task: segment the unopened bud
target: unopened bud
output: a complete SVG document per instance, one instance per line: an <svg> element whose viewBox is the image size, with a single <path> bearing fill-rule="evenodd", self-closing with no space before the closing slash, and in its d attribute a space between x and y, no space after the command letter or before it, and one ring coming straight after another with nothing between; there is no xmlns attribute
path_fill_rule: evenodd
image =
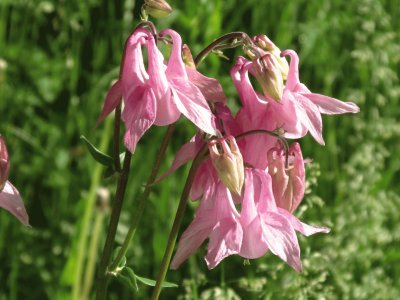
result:
<svg viewBox="0 0 400 300"><path fill-rule="evenodd" d="M266 36L261 34L254 37L253 40L258 47L268 53L271 53L276 61L278 69L281 71L282 77L286 81L289 69L289 65L285 57L280 57L281 50Z"/></svg>
<svg viewBox="0 0 400 300"><path fill-rule="evenodd" d="M282 75L279 69L278 69L276 61L273 56L269 52L260 58L255 60L253 64L253 74L257 79L263 91L264 95L273 98L276 102L281 102L282 97L284 88Z"/></svg>
<svg viewBox="0 0 400 300"><path fill-rule="evenodd" d="M171 13L172 13L172 9L168 3L166 1L162 0L145 0L145 2L143 8L146 12L149 16L150 15L155 18L163 18L167 16Z"/></svg>
<svg viewBox="0 0 400 300"><path fill-rule="evenodd" d="M304 162L299 143L293 143L289 150L288 157L288 163L286 166L286 154L283 148L272 148L268 153L268 173L271 175L273 192L277 206L286 210L292 212L297 208L303 198L305 190L305 173Z"/></svg>
<svg viewBox="0 0 400 300"><path fill-rule="evenodd" d="M221 138L217 140L212 140L208 145L210 153L212 163L217 172L218 175L223 184L232 192L240 196L244 181L244 170L243 159L234 137L230 136L225 139Z"/></svg>
<svg viewBox="0 0 400 300"><path fill-rule="evenodd" d="M2 191L8 178L10 166L9 158L7 148L4 140L2 136L0 136L0 192Z"/></svg>

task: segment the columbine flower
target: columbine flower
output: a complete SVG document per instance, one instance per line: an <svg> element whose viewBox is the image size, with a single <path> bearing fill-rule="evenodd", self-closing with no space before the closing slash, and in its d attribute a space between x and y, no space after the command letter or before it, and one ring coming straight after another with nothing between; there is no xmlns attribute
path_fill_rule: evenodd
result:
<svg viewBox="0 0 400 300"><path fill-rule="evenodd" d="M115 108L123 97L125 106L122 116L126 126L126 131L124 139L126 148L133 153L137 143L146 131L154 124L160 126L172 124L183 114L200 129L209 134L216 135L214 119L206 100L200 89L190 80L182 59L182 42L179 34L169 28L161 32L160 36L167 35L171 36L173 43L171 54L167 65L164 64L164 57L158 49L153 36L148 30L138 29L128 39L125 51L125 56L122 66L121 78L112 86L107 96L99 121L100 121ZM148 57L148 69L145 70L141 47L147 47Z"/></svg>
<svg viewBox="0 0 400 300"><path fill-rule="evenodd" d="M298 143L293 143L288 151L288 166L285 166L286 159L286 155L285 151L282 147L270 149L268 152L268 172L272 179L272 186L275 200L278 207L285 209L291 213L297 208L303 198L305 190L305 173L304 162L300 146Z"/></svg>
<svg viewBox="0 0 400 300"><path fill-rule="evenodd" d="M217 140L213 140L208 143L209 151L212 163L214 167L217 172L219 177L224 184L229 190L237 195L240 195L243 186L244 180L244 172L243 159L235 140L232 136L228 136L226 139L222 138Z"/></svg>
<svg viewBox="0 0 400 300"><path fill-rule="evenodd" d="M284 105L280 106L276 103L272 103L275 112L279 115L285 108L285 104L295 113L291 116L285 115L289 117L283 120L283 128L288 131L287 136L293 138L299 138L303 136L309 131L318 143L324 144L322 133L322 123L321 114L332 114L355 113L359 112L359 107L355 104L351 102L343 102L337 99L311 92L305 85L300 82L298 69L299 59L297 53L292 50L286 50L281 53L281 56L289 55L291 58L289 72L283 96Z"/></svg>
<svg viewBox="0 0 400 300"><path fill-rule="evenodd" d="M8 181L8 177L10 165L8 153L5 142L2 136L0 136L0 206L8 211L16 217L21 223L25 225L29 225L29 218L25 209L23 202L17 189Z"/></svg>

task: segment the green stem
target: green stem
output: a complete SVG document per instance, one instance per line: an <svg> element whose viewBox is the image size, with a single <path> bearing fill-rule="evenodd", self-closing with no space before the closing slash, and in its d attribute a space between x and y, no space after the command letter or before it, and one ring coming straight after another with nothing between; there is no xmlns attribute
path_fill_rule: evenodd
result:
<svg viewBox="0 0 400 300"><path fill-rule="evenodd" d="M244 41L245 43L249 44L253 44L252 40L251 39L246 33L242 32L234 32L223 35L211 43L198 54L194 60L195 65L198 66L198 65L202 60L205 57L217 47L218 50L218 45L222 43L224 41L230 39L240 39ZM240 45L242 44L238 44L236 45Z"/></svg>
<svg viewBox="0 0 400 300"><path fill-rule="evenodd" d="M90 226L90 221L93 214L93 209L95 204L96 196L96 192L99 186L103 167L97 163L92 174L91 184L87 198L83 200L85 204L84 214L83 214L80 233L79 232L78 244L73 255L76 255L76 261L74 269L74 281L72 291L72 300L80 300L81 291L82 275L83 265L84 263L87 245L87 239ZM111 125L111 120L107 120L106 123L99 149L104 152L109 143L110 137Z"/></svg>
<svg viewBox="0 0 400 300"><path fill-rule="evenodd" d="M124 194L125 194L126 186L129 174L131 159L131 153L126 149L123 168L119 176L115 200L112 211L105 245L104 247L99 269L97 284L96 300L105 299L107 291L108 284L107 267L109 263L111 257L112 249L120 216Z"/></svg>
<svg viewBox="0 0 400 300"><path fill-rule="evenodd" d="M105 214L104 209L100 208L97 211L92 232L92 238L91 238L87 265L84 280L82 291L81 299L88 299L93 283L93 280L95 272L95 268L98 255L99 239L102 233L102 229L103 221Z"/></svg>
<svg viewBox="0 0 400 300"><path fill-rule="evenodd" d="M158 300L161 290L163 281L164 281L172 256L173 250L175 245L179 230L186 206L189 195L195 176L195 175L207 152L207 145L204 145L198 153L192 163L180 200L177 210L172 228L169 236L167 246L165 251L155 287L151 299L154 300Z"/></svg>
<svg viewBox="0 0 400 300"><path fill-rule="evenodd" d="M136 232L137 227L141 219L146 204L153 185L155 181L162 161L165 155L166 150L169 143L171 139L173 132L175 128L175 124L170 124L168 128L161 145L151 172L146 184L145 189L141 197L137 206L137 209L134 215L131 219L131 224L129 230L121 248L116 257L109 268L110 272L114 271L118 266L122 259L125 255Z"/></svg>

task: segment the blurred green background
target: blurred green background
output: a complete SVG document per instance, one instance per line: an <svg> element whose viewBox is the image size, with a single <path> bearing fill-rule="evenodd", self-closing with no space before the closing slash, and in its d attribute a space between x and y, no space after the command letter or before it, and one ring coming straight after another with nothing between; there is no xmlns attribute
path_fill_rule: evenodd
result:
<svg viewBox="0 0 400 300"><path fill-rule="evenodd" d="M300 53L300 78L314 91L357 103L362 108L359 114L324 118L325 148L308 137L301 141L304 156L314 160L308 167L308 190L297 215L307 223L331 226L331 234L300 238L304 273L298 274L270 253L246 266L239 256L230 257L212 271L208 271L203 258L206 250L205 245L179 269L168 273L167 280L178 283L180 288L164 289L161 299L400 299L400 130L400 86L398 77L400 64L400 6L397 0L269 1L247 0L171 1L174 12L168 19L154 22L158 28L172 27L179 32L195 54L219 35L232 31L246 31L250 36L265 33L282 49L292 48ZM111 154L112 117L95 129L95 123L111 81L117 77L124 41L137 23L142 2L97 0L79 1L0 0L0 132L7 140L12 166L10 178L24 198L33 228L24 228L4 210L0 211L0 300L31 299L93 299L92 285L93 269L104 243L106 228L115 187L115 178L103 179L104 169L91 158L79 138L82 133ZM128 263L139 275L150 278L156 277L187 170L187 166L155 187L128 256ZM140 143L133 159L129 184L117 236L117 243L122 241L135 208L135 202L147 177L165 128L153 127ZM233 63L211 55L200 66L201 71L220 80L232 105L239 103L228 73ZM110 287L110 299L147 299L152 289L140 284L137 294L115 280ZM162 170L171 163L174 153L194 132L193 125L181 120ZM184 227L192 220L194 205L187 208ZM98 193L100 187L108 190L110 195ZM235 51L228 51L227 55L232 58Z"/></svg>

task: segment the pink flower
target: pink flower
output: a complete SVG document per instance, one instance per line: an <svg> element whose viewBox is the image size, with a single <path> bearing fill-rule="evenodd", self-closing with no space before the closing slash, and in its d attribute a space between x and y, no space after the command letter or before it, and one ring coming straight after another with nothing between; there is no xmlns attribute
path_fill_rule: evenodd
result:
<svg viewBox="0 0 400 300"><path fill-rule="evenodd" d="M300 250L295 230L307 236L317 233L328 233L329 229L321 227L316 227L305 224L285 210L277 207L273 195L270 175L264 171L255 169L245 169L245 187L243 196L239 199L241 206L240 213L236 208L230 192L219 180L215 181L207 186L201 203L197 210L193 221L185 231L180 239L176 253L171 264L171 268L176 269L209 237L208 252L205 259L210 270L218 265L223 259L231 255L236 254L249 259L254 259L263 256L269 250L290 265L297 271L301 271Z"/></svg>
<svg viewBox="0 0 400 300"><path fill-rule="evenodd" d="M283 128L287 131L286 137L291 138L298 138L302 137L309 131L318 143L324 144L322 133L322 124L321 113L326 114L332 114L355 113L359 112L359 107L355 104L351 102L343 102L337 99L329 97L324 95L313 93L303 84L299 81L299 73L298 69L299 59L297 53L292 50L286 50L281 53L281 56L289 55L291 59L288 76L283 94L282 104L274 101L269 101L273 109L274 113L282 117Z"/></svg>
<svg viewBox="0 0 400 300"><path fill-rule="evenodd" d="M300 146L298 143L293 143L288 152L288 167L285 166L286 156L285 150L281 147L272 149L268 151L268 172L271 176L272 180L272 186L275 200L278 207L285 209L291 213L297 208L303 198L305 190L305 173L304 162Z"/></svg>
<svg viewBox="0 0 400 300"><path fill-rule="evenodd" d="M23 202L17 189L8 181L8 177L10 165L8 153L6 145L4 140L2 136L0 136L0 206L8 211L16 217L21 223L25 225L29 225L29 218L25 209Z"/></svg>
<svg viewBox="0 0 400 300"><path fill-rule="evenodd" d="M171 54L167 65L164 64L164 57L158 49L154 37L149 31L142 29L137 29L128 39L120 78L111 88L107 96L99 121L100 121L115 108L123 97L125 106L122 116L126 126L126 131L124 139L126 148L133 153L137 143L146 131L154 124L160 126L172 124L183 114L200 129L209 134L216 135L216 130L214 122L214 117L201 90L204 80L213 82L215 90L218 90L219 83L201 76L191 69L190 73L193 83L189 77L182 59L182 43L180 35L171 29L163 30L159 36L170 35L173 42ZM141 46L147 47L148 59L148 70L145 69Z"/></svg>

